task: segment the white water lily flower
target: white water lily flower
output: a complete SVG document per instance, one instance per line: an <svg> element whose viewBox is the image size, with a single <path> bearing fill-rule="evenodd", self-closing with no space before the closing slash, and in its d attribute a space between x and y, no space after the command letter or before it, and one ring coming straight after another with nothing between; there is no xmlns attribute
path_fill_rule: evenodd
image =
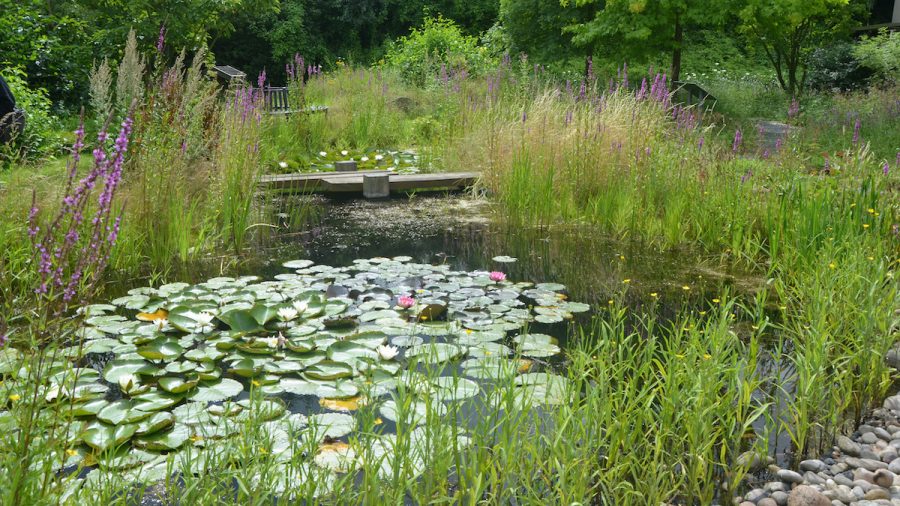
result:
<svg viewBox="0 0 900 506"><path fill-rule="evenodd" d="M124 393L128 393L138 385L139 379L135 375L131 374L124 374L118 378L118 383L120 388Z"/></svg>
<svg viewBox="0 0 900 506"><path fill-rule="evenodd" d="M348 155L348 151L346 150L342 150L341 153L342 156L346 156Z"/></svg>
<svg viewBox="0 0 900 506"><path fill-rule="evenodd" d="M287 162L282 161L278 163L278 164L280 168L284 169L288 168L288 166Z"/></svg>
<svg viewBox="0 0 900 506"><path fill-rule="evenodd" d="M318 153L321 157L323 157L327 156L327 152L323 151L322 151Z"/></svg>
<svg viewBox="0 0 900 506"><path fill-rule="evenodd" d="M308 308L308 303L305 301L295 301L292 303L292 307L296 310L298 314L303 314Z"/></svg>
<svg viewBox="0 0 900 506"><path fill-rule="evenodd" d="M376 349L379 356L382 360L391 360L399 354L399 350L397 347L390 345L379 345Z"/></svg>
<svg viewBox="0 0 900 506"><path fill-rule="evenodd" d="M298 316L298 312L296 309L289 307L284 307L277 310L277 315L282 321L286 322L290 321L294 319Z"/></svg>
<svg viewBox="0 0 900 506"><path fill-rule="evenodd" d="M167 319L163 318L155 321L155 323L159 332L168 332L172 330L172 327Z"/></svg>
<svg viewBox="0 0 900 506"><path fill-rule="evenodd" d="M375 156L375 160L378 161L383 160L384 156L380 154L376 154Z"/></svg>
<svg viewBox="0 0 900 506"><path fill-rule="evenodd" d="M264 343L270 348L277 348L279 344L279 338L277 337L271 337L269 338L258 338L257 340Z"/></svg>
<svg viewBox="0 0 900 506"><path fill-rule="evenodd" d="M362 162L366 162L370 160L369 159L367 156L363 156L361 159Z"/></svg>
<svg viewBox="0 0 900 506"><path fill-rule="evenodd" d="M196 322L195 332L200 333L206 333L214 330L215 326L212 322L215 317L213 313L207 311L203 311L199 313L188 312L185 315L192 319Z"/></svg>

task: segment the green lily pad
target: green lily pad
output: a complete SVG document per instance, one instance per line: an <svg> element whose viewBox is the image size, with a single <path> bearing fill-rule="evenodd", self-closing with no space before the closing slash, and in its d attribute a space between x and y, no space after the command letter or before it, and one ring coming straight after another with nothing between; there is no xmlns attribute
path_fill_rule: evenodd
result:
<svg viewBox="0 0 900 506"><path fill-rule="evenodd" d="M175 421L175 416L169 412L157 412L150 417L140 422L135 433L136 436L143 436L155 433L173 425Z"/></svg>
<svg viewBox="0 0 900 506"><path fill-rule="evenodd" d="M460 346L448 343L427 343L407 348L406 355L407 358L418 358L427 363L447 362L460 357L465 353L466 349Z"/></svg>
<svg viewBox="0 0 900 506"><path fill-rule="evenodd" d="M151 360L165 360L170 361L180 357L185 349L175 341L166 338L162 338L153 341L150 343L140 347L136 350L139 355Z"/></svg>
<svg viewBox="0 0 900 506"><path fill-rule="evenodd" d="M136 424L114 425L110 425L100 422L96 422L88 426L81 436L83 442L98 451L102 452L110 448L116 447L125 443L134 435L138 427Z"/></svg>
<svg viewBox="0 0 900 506"><path fill-rule="evenodd" d="M305 377L315 380L332 380L349 377L353 375L353 369L349 364L326 360L309 367L303 373Z"/></svg>
<svg viewBox="0 0 900 506"><path fill-rule="evenodd" d="M199 383L197 391L193 393L190 397L193 401L215 402L225 400L238 395L243 389L243 385L237 381L227 378L223 378L216 381Z"/></svg>
<svg viewBox="0 0 900 506"><path fill-rule="evenodd" d="M113 425L133 424L151 416L152 412L148 411L144 411L139 408L140 402L132 400L120 399L109 404L99 411L97 415L98 420Z"/></svg>
<svg viewBox="0 0 900 506"><path fill-rule="evenodd" d="M155 433L133 439L133 443L136 447L153 451L166 451L175 450L181 447L192 435L189 427L182 424L175 424L171 430Z"/></svg>
<svg viewBox="0 0 900 506"><path fill-rule="evenodd" d="M190 380L179 377L163 377L158 380L159 387L163 390L172 393L184 393L196 387L198 383L198 379Z"/></svg>

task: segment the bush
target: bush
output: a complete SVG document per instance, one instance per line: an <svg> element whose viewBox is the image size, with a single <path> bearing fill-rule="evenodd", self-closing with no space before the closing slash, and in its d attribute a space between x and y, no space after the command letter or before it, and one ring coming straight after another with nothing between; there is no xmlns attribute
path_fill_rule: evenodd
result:
<svg viewBox="0 0 900 506"><path fill-rule="evenodd" d="M13 67L2 70L2 75L9 86L16 101L16 107L25 111L26 127L8 146L0 146L0 163L5 164L15 160L28 160L38 158L47 154L60 146L61 140L57 133L59 127L57 118L50 113L52 103L45 88L30 88L27 83L27 75L21 68Z"/></svg>
<svg viewBox="0 0 900 506"><path fill-rule="evenodd" d="M816 91L850 91L864 88L871 73L868 69L864 68L855 56L854 46L846 41L829 46L815 49L809 56L807 62L807 83L810 89Z"/></svg>
<svg viewBox="0 0 900 506"><path fill-rule="evenodd" d="M900 84L900 35L889 32L883 28L876 37L863 37L859 43L853 48L853 54L865 68L869 69L874 73L873 78L883 84Z"/></svg>
<svg viewBox="0 0 900 506"><path fill-rule="evenodd" d="M404 80L417 86L424 86L441 78L443 74L448 75L465 70L471 75L480 73L491 63L486 49L478 45L477 39L463 34L458 26L451 20L439 18L426 18L423 28L414 30L408 36L402 37L389 45L385 60L387 66L398 69Z"/></svg>

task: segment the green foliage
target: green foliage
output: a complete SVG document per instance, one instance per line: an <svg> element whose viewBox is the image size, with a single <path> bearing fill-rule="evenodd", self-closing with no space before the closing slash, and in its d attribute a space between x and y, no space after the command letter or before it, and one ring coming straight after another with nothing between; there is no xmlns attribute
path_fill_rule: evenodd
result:
<svg viewBox="0 0 900 506"><path fill-rule="evenodd" d="M845 42L840 42L835 44L814 49L807 59L806 67L807 75L807 83L810 89L816 91L848 91L858 89L864 86L871 72L861 67L860 62L854 55L855 50L852 44Z"/></svg>
<svg viewBox="0 0 900 506"><path fill-rule="evenodd" d="M398 70L406 81L419 86L423 86L441 77L442 68L445 74L464 70L476 76L485 70L489 62L486 49L478 45L477 39L463 34L458 25L447 18L426 18L422 29L414 29L410 35L403 37L389 46L385 59L387 66Z"/></svg>
<svg viewBox="0 0 900 506"><path fill-rule="evenodd" d="M792 1L742 0L740 15L743 22L742 29L762 47L774 69L779 83L783 89L791 95L796 95L804 89L806 77L805 66L806 57L815 45L825 40L832 40L849 29L854 18L864 10L864 2L856 0L811 0L799 2Z"/></svg>
<svg viewBox="0 0 900 506"><path fill-rule="evenodd" d="M601 48L626 57L645 57L660 51L671 54L670 76L675 80L680 80L681 60L687 32L705 26L714 26L721 22L726 11L717 0L692 1L682 0L663 0L649 4L644 0L571 0L573 4L579 6L597 6L596 15L588 21L575 24L567 28L574 34L572 41L577 45L593 49ZM570 0L564 0L565 6Z"/></svg>
<svg viewBox="0 0 900 506"><path fill-rule="evenodd" d="M900 84L900 36L882 29L877 36L872 37L864 36L853 49L853 54L863 65L874 72L876 78L883 84Z"/></svg>
<svg viewBox="0 0 900 506"><path fill-rule="evenodd" d="M561 6L559 0L500 0L500 22L511 40L513 52L523 52L536 61L547 63L554 62L583 53L571 43L571 34L564 33L565 27L581 22L589 21L590 9Z"/></svg>
<svg viewBox="0 0 900 506"><path fill-rule="evenodd" d="M1 74L9 86L16 101L16 107L25 111L26 121L25 130L19 134L10 145L0 147L0 163L5 164L18 159L30 160L44 156L60 146L61 140L58 135L59 121L51 112L51 103L47 91L41 88L33 88L28 85L26 73L20 68L5 68Z"/></svg>

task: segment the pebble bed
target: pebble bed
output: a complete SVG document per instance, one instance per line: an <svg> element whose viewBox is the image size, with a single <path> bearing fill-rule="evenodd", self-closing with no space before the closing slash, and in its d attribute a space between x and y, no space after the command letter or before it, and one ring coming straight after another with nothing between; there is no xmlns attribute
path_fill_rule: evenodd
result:
<svg viewBox="0 0 900 506"><path fill-rule="evenodd" d="M900 506L900 394L885 399L883 407L875 410L867 424L862 424L852 436L839 436L832 453L819 459L812 459L801 461L797 470L782 469L772 465L767 466L776 479L759 488L754 488L741 497L736 497L733 503L739 506L840 506L844 505L865 506Z"/></svg>

